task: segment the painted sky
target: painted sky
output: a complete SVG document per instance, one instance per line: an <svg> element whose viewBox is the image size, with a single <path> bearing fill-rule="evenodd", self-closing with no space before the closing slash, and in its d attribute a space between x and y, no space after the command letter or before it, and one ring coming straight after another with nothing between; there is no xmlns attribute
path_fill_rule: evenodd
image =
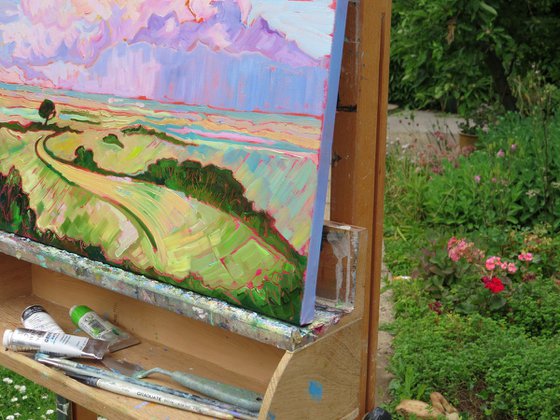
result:
<svg viewBox="0 0 560 420"><path fill-rule="evenodd" d="M324 87L327 79L334 20L333 0L33 0L0 0L0 81L128 97L144 97L160 101L207 105L234 110L281 112L322 115L325 98Z"/></svg>

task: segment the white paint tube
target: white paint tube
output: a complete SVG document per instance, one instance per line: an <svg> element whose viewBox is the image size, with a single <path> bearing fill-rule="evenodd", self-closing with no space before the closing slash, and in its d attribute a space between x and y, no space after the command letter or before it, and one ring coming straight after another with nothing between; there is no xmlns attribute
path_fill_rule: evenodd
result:
<svg viewBox="0 0 560 420"><path fill-rule="evenodd" d="M10 350L23 352L38 351L52 356L63 357L75 357L95 359L102 359L105 354L109 351L109 343L105 341L76 336L43 331L31 330L23 328L18 328L14 330L5 330L3 337L3 343L4 347Z"/></svg>
<svg viewBox="0 0 560 420"><path fill-rule="evenodd" d="M31 305L24 309L22 313L21 318L24 328L34 330L51 332L55 333L64 334L64 331L48 313L44 307L40 305Z"/></svg>

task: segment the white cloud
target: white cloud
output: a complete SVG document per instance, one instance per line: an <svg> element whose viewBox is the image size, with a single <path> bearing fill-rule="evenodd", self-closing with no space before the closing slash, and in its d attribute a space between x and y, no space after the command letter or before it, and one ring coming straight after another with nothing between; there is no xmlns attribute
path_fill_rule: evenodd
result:
<svg viewBox="0 0 560 420"><path fill-rule="evenodd" d="M300 48L309 55L315 58L319 58L329 54L332 40L332 33L334 25L334 10L330 7L334 0L315 0L305 1L299 0L241 0L240 4L244 4L248 1L252 3L251 10L248 16L249 22L260 15L267 20L271 27L285 34L288 39L296 42Z"/></svg>

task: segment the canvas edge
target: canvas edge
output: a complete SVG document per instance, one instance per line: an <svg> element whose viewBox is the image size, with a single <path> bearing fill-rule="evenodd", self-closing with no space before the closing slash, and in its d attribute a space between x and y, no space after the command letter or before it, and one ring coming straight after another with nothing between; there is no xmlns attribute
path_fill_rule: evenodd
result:
<svg viewBox="0 0 560 420"><path fill-rule="evenodd" d="M324 114L318 170L316 195L315 200L316 205L313 211L311 233L307 267L300 316L300 324L304 325L312 322L314 318L317 280L320 249L324 219L329 172L331 164L334 129L339 84L342 62L342 57L348 5L348 0L337 0L336 5L333 38L331 49L331 59L329 71L326 106Z"/></svg>

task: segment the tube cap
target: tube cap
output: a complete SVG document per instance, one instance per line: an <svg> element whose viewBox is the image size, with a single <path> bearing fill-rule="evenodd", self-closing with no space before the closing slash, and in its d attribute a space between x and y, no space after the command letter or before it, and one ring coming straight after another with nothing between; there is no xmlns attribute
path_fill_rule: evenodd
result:
<svg viewBox="0 0 560 420"><path fill-rule="evenodd" d="M45 313L47 312L43 306L36 304L27 307L22 311L21 320L23 322L28 318L34 314L39 312L43 312Z"/></svg>
<svg viewBox="0 0 560 420"><path fill-rule="evenodd" d="M13 332L13 330L8 329L4 331L3 338L3 344L4 348L7 348L11 343Z"/></svg>
<svg viewBox="0 0 560 420"><path fill-rule="evenodd" d="M80 319L87 313L92 311L92 309L85 305L75 305L70 309L69 314L70 317L73 323L78 326Z"/></svg>

